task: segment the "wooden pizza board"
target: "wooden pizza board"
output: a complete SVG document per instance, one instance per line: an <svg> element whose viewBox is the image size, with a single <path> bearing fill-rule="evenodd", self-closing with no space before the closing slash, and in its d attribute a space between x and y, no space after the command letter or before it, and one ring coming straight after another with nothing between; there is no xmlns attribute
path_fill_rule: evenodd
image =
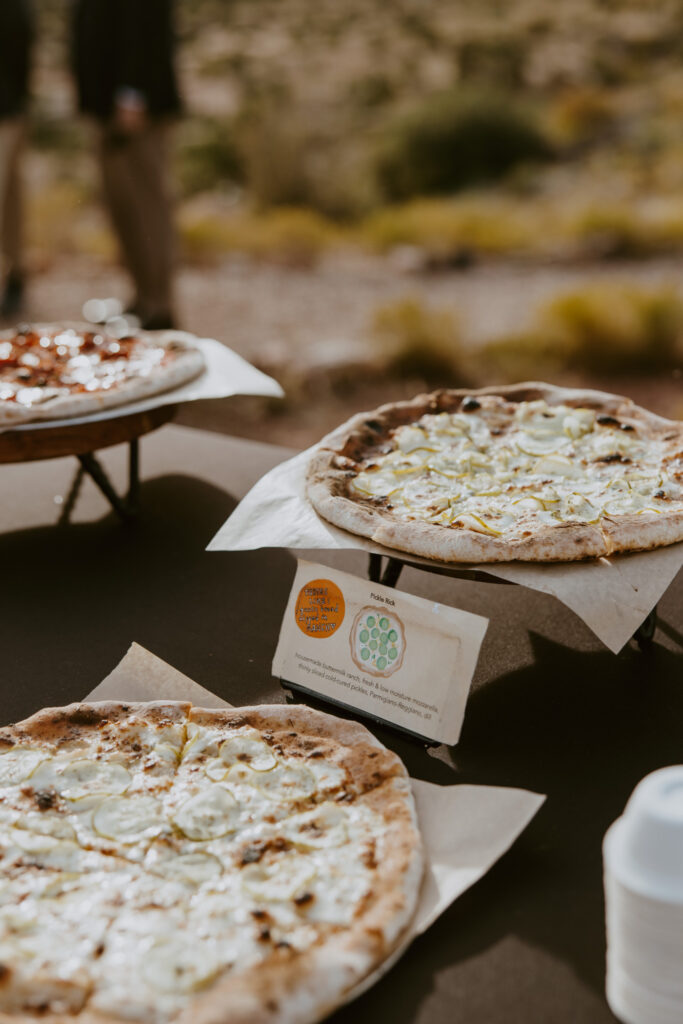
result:
<svg viewBox="0 0 683 1024"><path fill-rule="evenodd" d="M126 416L124 407L120 416L74 425L67 420L48 428L17 430L10 429L0 433L0 464L24 462L92 453L104 448L131 441L151 432L173 419L178 406L165 405L142 412Z"/></svg>

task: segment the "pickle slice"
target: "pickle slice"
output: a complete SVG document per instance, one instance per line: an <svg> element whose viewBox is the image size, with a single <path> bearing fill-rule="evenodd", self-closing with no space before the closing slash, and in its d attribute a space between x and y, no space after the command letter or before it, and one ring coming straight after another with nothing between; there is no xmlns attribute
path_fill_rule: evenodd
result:
<svg viewBox="0 0 683 1024"><path fill-rule="evenodd" d="M93 828L99 836L127 844L131 844L158 835L164 828L163 806L154 797L142 794L129 796L113 796L102 801L93 813Z"/></svg>
<svg viewBox="0 0 683 1024"><path fill-rule="evenodd" d="M56 787L67 799L76 800L98 794L107 795L119 795L125 792L132 782L132 777L125 767L117 762L82 759L69 764L56 776L55 783Z"/></svg>
<svg viewBox="0 0 683 1024"><path fill-rule="evenodd" d="M280 765L277 769L267 773L262 773L258 781L259 789L272 800L295 800L307 798L316 791L316 782L315 777L309 769L302 765Z"/></svg>
<svg viewBox="0 0 683 1024"><path fill-rule="evenodd" d="M211 983L221 965L211 957L201 943L193 943L190 938L173 937L159 942L146 952L142 961L142 973L145 980L149 985L160 992L192 993Z"/></svg>
<svg viewBox="0 0 683 1024"><path fill-rule="evenodd" d="M208 761L204 767L204 771L208 778L215 782L224 780L227 775L229 770L227 764L220 758L213 758Z"/></svg>
<svg viewBox="0 0 683 1024"><path fill-rule="evenodd" d="M152 868L154 872L174 881L197 886L213 878L219 877L223 872L223 866L218 858L209 853L199 851L166 858L155 863Z"/></svg>
<svg viewBox="0 0 683 1024"><path fill-rule="evenodd" d="M215 784L187 801L180 807L173 818L175 824L187 838L196 841L205 841L219 838L235 830L237 826L236 818L239 806L233 795L226 789L218 784Z"/></svg>
<svg viewBox="0 0 683 1024"><path fill-rule="evenodd" d="M285 836L298 846L312 848L338 847L350 841L347 824L348 817L344 809L331 802L327 802L318 807L313 811L294 816L287 821L284 831Z"/></svg>
<svg viewBox="0 0 683 1024"><path fill-rule="evenodd" d="M250 864L241 870L242 884L247 893L256 900L267 902L292 900L305 891L316 876L314 864L300 856L295 856L284 856L271 863Z"/></svg>
<svg viewBox="0 0 683 1024"><path fill-rule="evenodd" d="M0 756L0 787L15 785L28 779L40 764L48 759L45 754L37 750L29 748L15 748Z"/></svg>
<svg viewBox="0 0 683 1024"><path fill-rule="evenodd" d="M25 830L39 836L45 836L57 839L63 839L76 840L76 833L73 827L67 819L57 814L46 812L29 812L15 822L15 829Z"/></svg>
<svg viewBox="0 0 683 1024"><path fill-rule="evenodd" d="M269 746L261 737L257 730L248 730L239 732L225 740L219 751L220 756L227 766L231 766L236 763L244 763L257 772L266 772L271 770L277 765L277 759Z"/></svg>

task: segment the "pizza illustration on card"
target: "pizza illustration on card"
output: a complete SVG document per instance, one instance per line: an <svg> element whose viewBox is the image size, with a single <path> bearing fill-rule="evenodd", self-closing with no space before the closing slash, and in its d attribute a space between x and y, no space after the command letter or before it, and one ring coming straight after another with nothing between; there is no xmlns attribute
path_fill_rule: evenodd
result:
<svg viewBox="0 0 683 1024"><path fill-rule="evenodd" d="M402 664L406 648L405 629L401 619L394 613L382 607L365 606L356 615L350 632L350 647L353 661L362 670L376 676L387 677L396 672Z"/></svg>

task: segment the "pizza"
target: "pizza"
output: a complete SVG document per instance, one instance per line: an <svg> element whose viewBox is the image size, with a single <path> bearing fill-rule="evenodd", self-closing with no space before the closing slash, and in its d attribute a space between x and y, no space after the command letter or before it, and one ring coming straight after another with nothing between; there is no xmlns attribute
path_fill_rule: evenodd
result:
<svg viewBox="0 0 683 1024"><path fill-rule="evenodd" d="M0 1021L165 1024L300 1024L324 1017L397 946L414 912L422 875L421 846L409 780L401 761L360 725L299 706L261 706L210 712L178 702L78 704L42 711L18 725L0 729Z"/></svg>
<svg viewBox="0 0 683 1024"><path fill-rule="evenodd" d="M683 539L683 423L667 420L634 405L629 399L596 391L557 388L548 384L529 383L475 391L442 390L356 416L323 441L308 464L307 494L318 514L337 526L394 549L445 562L569 561L667 545Z"/></svg>
<svg viewBox="0 0 683 1024"><path fill-rule="evenodd" d="M203 354L189 336L181 332L137 333L128 337L113 337L97 329L51 325L38 325L0 333L0 428L35 421L87 415L173 389L197 377L205 368Z"/></svg>
<svg viewBox="0 0 683 1024"><path fill-rule="evenodd" d="M401 619L395 614L381 607L366 606L360 609L353 622L350 634L350 648L353 661L362 670L376 676L389 677L401 667L405 652L405 631Z"/></svg>

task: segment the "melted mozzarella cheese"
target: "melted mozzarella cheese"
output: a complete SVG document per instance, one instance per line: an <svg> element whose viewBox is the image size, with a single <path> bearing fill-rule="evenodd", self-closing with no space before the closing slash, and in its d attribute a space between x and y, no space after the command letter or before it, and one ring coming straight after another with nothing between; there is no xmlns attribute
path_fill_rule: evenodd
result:
<svg viewBox="0 0 683 1024"><path fill-rule="evenodd" d="M506 429L502 429L500 410L496 405L470 413L424 415L417 424L396 428L391 451L363 463L350 488L362 497L380 499L398 517L497 536L564 522L595 523L603 518L631 514L656 515L673 507L683 509L683 492L679 484L663 470L663 444L639 437L636 430L623 430L599 423L593 410L536 402L520 403Z"/></svg>
<svg viewBox="0 0 683 1024"><path fill-rule="evenodd" d="M370 807L353 801L335 802L346 781L346 771L323 756L307 762L278 754L256 729L189 728L141 726L123 722L118 729L130 747L93 738L72 751L60 748L47 753L21 745L0 756L0 852L4 878L0 890L0 960L11 969L9 979L0 989L0 1011L23 1012L40 1005L55 1013L73 1013L82 1008L148 1024L164 1024L181 1012L193 994L212 984L221 972L242 970L266 959L276 942L304 951L332 930L350 924L372 887L376 868L366 855L369 848L381 850L384 822ZM35 810L31 793L46 801L45 810Z"/></svg>

